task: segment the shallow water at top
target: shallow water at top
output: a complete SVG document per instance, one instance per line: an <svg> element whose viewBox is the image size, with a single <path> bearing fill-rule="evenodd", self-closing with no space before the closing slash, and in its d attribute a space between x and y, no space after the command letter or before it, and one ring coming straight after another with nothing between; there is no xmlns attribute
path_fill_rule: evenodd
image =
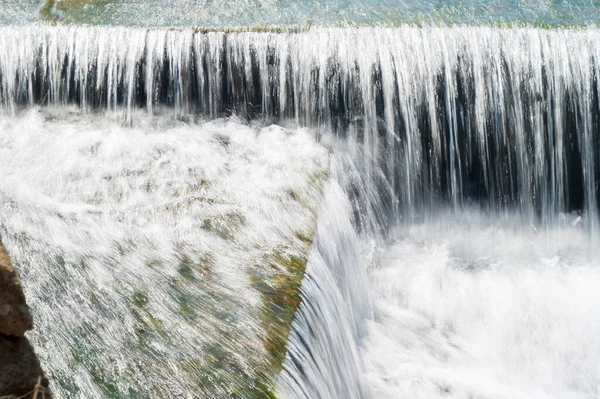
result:
<svg viewBox="0 0 600 399"><path fill-rule="evenodd" d="M285 26L304 27L312 25L325 26L419 24L427 25L491 25L584 26L597 25L600 20L600 2L596 0L429 0L261 0L152 0L148 1L130 0L57 0L57 7L48 7L44 16L44 0L6 0L3 4L0 20L1 24L24 23L48 20L49 16L73 23L134 26L191 26L211 28L273 26Z"/></svg>

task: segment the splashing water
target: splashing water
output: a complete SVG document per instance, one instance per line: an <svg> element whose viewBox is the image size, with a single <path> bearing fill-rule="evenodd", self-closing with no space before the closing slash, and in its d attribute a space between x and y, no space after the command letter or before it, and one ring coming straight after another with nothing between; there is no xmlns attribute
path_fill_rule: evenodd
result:
<svg viewBox="0 0 600 399"><path fill-rule="evenodd" d="M385 249L376 268L371 271L369 285L375 309L375 318L368 323L368 335L362 351L366 374L374 398L408 397L419 398L447 397L456 398L590 398L598 396L600 360L598 356L600 327L598 320L600 295L595 288L599 281L598 242L580 229L569 224L537 230L516 216L499 219L491 215L471 211L401 227L394 235L396 239Z"/></svg>
<svg viewBox="0 0 600 399"><path fill-rule="evenodd" d="M83 116L79 110L60 108L56 110L33 110L21 116L0 118L2 225L3 239L19 267L37 324L32 336L60 397L216 397L247 396L268 359L263 344L265 331L261 325L262 300L252 283L252 275L285 277L287 270L270 270L265 260L274 250L280 256L298 254L303 244L298 238L299 233L310 234L314 217L310 207L318 205L319 189L310 185L311 176L326 171L327 153L303 130L292 131L277 127L253 128L234 121L217 121L195 125L162 119L157 127L146 122L144 113L133 127L125 128L101 116Z"/></svg>
<svg viewBox="0 0 600 399"><path fill-rule="evenodd" d="M39 326L32 337L59 391L65 397L262 397L265 393L294 398L435 397L477 398L552 397L598 397L597 265L600 162L598 154L600 110L600 31L594 28L561 30L477 28L321 28L300 32L225 32L107 27L35 26L0 28L1 183L3 237L19 268ZM297 311L271 289L277 281L298 288L317 213L319 217ZM272 321L283 315L293 323L291 332ZM281 274L285 258L299 273ZM271 330L282 331L278 342L269 339ZM282 294L298 303L295 289Z"/></svg>
<svg viewBox="0 0 600 399"><path fill-rule="evenodd" d="M478 208L446 209L392 227L384 238L368 225L379 218L368 209L383 211L377 199L366 192L351 199L345 193L361 189L361 180L343 157L332 160L332 175L346 190L336 185L326 193L320 215L316 245L311 256L303 289L304 301L295 319L284 373L279 381L279 393L286 398L399 398L592 398L598 396L600 358L596 355L600 347L599 296L596 286L600 275L598 238L585 229L580 216L562 213L552 226L533 225L519 213L484 213ZM356 221L353 207L370 216ZM342 173L336 174L337 166L344 165Z"/></svg>

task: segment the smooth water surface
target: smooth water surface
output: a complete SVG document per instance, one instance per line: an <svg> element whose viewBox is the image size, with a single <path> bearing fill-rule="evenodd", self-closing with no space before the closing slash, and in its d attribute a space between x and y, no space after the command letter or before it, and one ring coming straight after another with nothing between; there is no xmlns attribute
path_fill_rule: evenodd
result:
<svg viewBox="0 0 600 399"><path fill-rule="evenodd" d="M40 0L5 0L0 22L11 23L57 18L70 23L103 24L134 26L172 26L213 28L234 27L282 26L304 27L308 25L331 26L421 24L429 25L448 24L508 24L553 26L596 25L600 20L600 3L596 0L564 0L560 1L540 0L445 0L299 0L151 0L141 2L137 0L51 0L47 2Z"/></svg>

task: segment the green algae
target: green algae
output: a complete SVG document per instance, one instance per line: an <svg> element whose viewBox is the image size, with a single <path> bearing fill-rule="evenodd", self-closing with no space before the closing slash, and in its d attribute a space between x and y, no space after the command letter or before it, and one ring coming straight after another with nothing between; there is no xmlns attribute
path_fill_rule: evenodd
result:
<svg viewBox="0 0 600 399"><path fill-rule="evenodd" d="M301 302L300 289L307 262L306 258L293 255L276 254L269 257L269 265L273 272L266 274L255 273L251 279L252 286L261 293L263 303L261 319L262 326L267 333L264 342L265 348L269 354L269 358L266 367L270 373L276 375L280 372L286 352L286 345L292 322L297 309Z"/></svg>
<svg viewBox="0 0 600 399"><path fill-rule="evenodd" d="M90 17L102 15L103 11L108 5L118 3L118 1L112 0L63 0L59 2L55 0L46 0L40 9L39 13L42 18L51 22L87 22L85 21L80 21L79 17L83 15Z"/></svg>
<svg viewBox="0 0 600 399"><path fill-rule="evenodd" d="M132 299L132 301L135 306L139 308L143 308L148 304L149 300L147 293L139 291L137 291L133 294Z"/></svg>
<svg viewBox="0 0 600 399"><path fill-rule="evenodd" d="M298 238L300 241L309 246L312 245L313 240L312 235L309 235L299 231L298 230L295 234L296 238Z"/></svg>
<svg viewBox="0 0 600 399"><path fill-rule="evenodd" d="M202 228L204 230L214 234L225 240L229 241L233 239L235 234L240 228L246 224L246 220L244 216L237 212L229 212L203 221Z"/></svg>

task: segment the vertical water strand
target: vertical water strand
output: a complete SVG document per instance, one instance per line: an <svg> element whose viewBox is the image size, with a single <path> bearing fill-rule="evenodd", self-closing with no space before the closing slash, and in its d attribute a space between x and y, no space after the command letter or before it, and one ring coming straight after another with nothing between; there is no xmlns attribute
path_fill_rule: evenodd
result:
<svg viewBox="0 0 600 399"><path fill-rule="evenodd" d="M390 210L393 217L397 217L399 209L398 202L395 197L398 189L397 182L395 177L397 148L397 133L396 122L397 104L395 97L397 94L397 81L396 62L394 58L395 53L394 48L396 47L390 29L383 32L381 39L389 50L380 54L381 77L382 83L384 117L385 141L380 152L382 157L380 161L382 165L385 165L385 175L386 181L389 187L389 198L391 199Z"/></svg>
<svg viewBox="0 0 600 399"><path fill-rule="evenodd" d="M448 177L450 188L450 196L452 204L456 210L461 204L461 195L462 191L461 178L461 164L462 160L460 150L457 139L457 131L456 92L455 71L456 73L456 52L454 47L455 41L447 41L442 32L438 31L440 41L443 60L443 65L442 69L444 86L444 97L445 115L443 115L445 122L445 129L448 133L448 153L447 155L449 160Z"/></svg>
<svg viewBox="0 0 600 399"><path fill-rule="evenodd" d="M76 47L76 41L79 37L89 35L91 31L85 31L80 35L74 35L71 27L69 33L63 36L63 40L65 40L63 52L60 57L63 58L66 65L62 65L66 70L60 74L64 76L64 82L62 85L63 90L59 99L60 103L59 105L66 105L69 101L69 97L72 88L78 84L77 80L79 77L77 71L76 63L78 59L79 54L75 54L78 49Z"/></svg>
<svg viewBox="0 0 600 399"><path fill-rule="evenodd" d="M441 53L438 40L432 41L427 38L435 31L412 29L410 39L415 39L411 44L411 54L418 54L417 63L408 58L408 72L414 80L405 93L413 103L409 114L411 119L405 128L410 141L408 145L409 159L412 159L414 151L413 146L420 142L420 135L429 132L432 138L433 146L433 156L429 166L432 177L431 190L432 196L430 204L423 202L423 206L433 207L435 201L434 197L441 199L446 195L443 191L442 184L447 167L443 164L445 157L443 145L445 139L442 134L443 131L441 121L438 117L437 92L438 81L442 66ZM419 179L415 178L410 187L413 202L421 202L423 198L423 193L418 191L421 187L417 184ZM408 165L407 169L411 176L416 176L418 171L413 169L412 165ZM411 85L421 95L414 100L411 93ZM410 209L414 209L416 204L412 204ZM418 49L423 47L423 53Z"/></svg>
<svg viewBox="0 0 600 399"><path fill-rule="evenodd" d="M590 38L586 35L585 40L572 44L578 57L574 57L573 64L577 78L578 122L578 130L582 136L580 142L580 150L582 155L582 159L584 174L585 196L584 212L588 217L590 226L593 231L597 230L597 208L596 193L597 185L595 168L594 131L592 116L592 100L593 96L592 75L593 71L591 63L592 61L592 55L589 49L588 45Z"/></svg>
<svg viewBox="0 0 600 399"><path fill-rule="evenodd" d="M145 78L146 106L148 115L152 116L153 112L154 96L155 91L154 87L156 79L155 76L155 64L157 57L158 31L149 30L146 34L145 53L146 58L144 63L145 69Z"/></svg>
<svg viewBox="0 0 600 399"><path fill-rule="evenodd" d="M531 77L529 68L531 60L527 59L524 54L524 49L528 44L522 35L517 43L512 44L514 50L510 51L509 40L504 39L505 49L504 57L508 64L506 81L508 82L506 89L499 93L499 104L507 104L505 116L498 111L498 119L503 123L501 134L503 142L501 147L508 163L504 165L508 179L506 201L521 210L524 215L531 215L530 208L526 202L530 201L529 193L528 158L529 154L526 147L526 137L525 124L530 104L527 100L532 98L525 85ZM497 87L501 88L501 81Z"/></svg>
<svg viewBox="0 0 600 399"><path fill-rule="evenodd" d="M492 76L490 89L491 93L492 103L491 107L490 124L492 125L494 141L494 158L491 165L494 175L495 185L497 189L496 207L503 210L512 200L512 181L513 177L512 173L510 153L507 153L510 144L507 140L507 133L508 129L514 129L514 124L509 123L511 117L512 107L510 102L505 100L506 92L510 93L510 84L512 79L517 79L516 72L512 73L508 73L510 61L504 58L509 56L503 45L498 50L496 73ZM503 37L500 43L504 43Z"/></svg>
<svg viewBox="0 0 600 399"><path fill-rule="evenodd" d="M401 196L402 204L404 210L412 210L415 200L415 188L413 182L413 164L412 160L413 148L413 132L418 130L416 122L415 124L417 100L412 100L413 96L411 92L419 92L419 82L414 82L411 80L417 78L412 74L413 69L410 64L410 54L415 54L418 58L420 53L413 53L414 48L408 48L413 42L413 37L398 34L395 38L397 42L403 43L402 47L396 52L396 58L400 66L395 70L399 73L398 86L398 101L400 109L400 114L403 122L400 126L399 137L400 144L399 159L404 170L402 172L399 166L399 176L395 177L400 180L399 185L402 189L404 195ZM415 39L417 44L421 42L416 36Z"/></svg>
<svg viewBox="0 0 600 399"><path fill-rule="evenodd" d="M296 93L294 99L296 106L295 110L296 116L296 121L306 126L310 126L315 123L309 119L310 110L310 100L311 94L310 85L312 68L306 68L311 65L313 59L308 59L305 54L312 45L314 50L315 43L306 36L300 36L295 38L295 48L292 54L292 64L298 66L298 70L294 76Z"/></svg>
<svg viewBox="0 0 600 399"><path fill-rule="evenodd" d="M545 58L544 70L545 72L545 87L542 88L545 101L545 111L543 116L546 129L546 142L545 153L548 157L546 171L546 179L543 183L543 187L542 198L540 206L541 212L541 218L544 223L549 223L556 218L557 210L556 205L559 200L556 196L557 190L557 174L556 167L558 160L556 155L557 145L557 135L558 131L553 120L554 114L554 101L553 94L555 90L555 84L552 74L552 60ZM541 37L542 54L549 54L549 41L553 39L546 37Z"/></svg>
<svg viewBox="0 0 600 399"><path fill-rule="evenodd" d="M223 67L222 54L226 41L226 36L222 33L214 33L212 32L208 34L207 66L208 78L209 85L208 89L209 101L209 115L214 118L219 115L222 97L222 75Z"/></svg>
<svg viewBox="0 0 600 399"><path fill-rule="evenodd" d="M35 62L34 58L35 54L35 44L33 41L25 40L19 50L17 63L20 67L18 72L20 79L17 91L17 103L30 106L33 98L33 78L35 70Z"/></svg>
<svg viewBox="0 0 600 399"><path fill-rule="evenodd" d="M269 50L268 35L255 35L251 34L252 43L255 50L258 74L258 86L261 90L260 95L261 102L260 107L260 111L262 115L268 115L269 107L269 79L270 81L269 72Z"/></svg>
<svg viewBox="0 0 600 399"><path fill-rule="evenodd" d="M565 120L567 113L565 109L566 88L565 77L567 73L568 53L566 45L557 45L561 39L561 35L555 34L546 37L543 43L544 47L546 76L547 81L546 96L547 107L546 115L548 130L548 136L550 180L550 188L547 193L547 198L542 214L545 221L549 223L556 221L560 212L567 208L568 192L566 184L568 175L567 165L565 161Z"/></svg>
<svg viewBox="0 0 600 399"><path fill-rule="evenodd" d="M107 60L106 82L106 102L108 110L116 108L117 102L116 90L117 62L117 55L115 49L115 38L111 35L109 38L109 48Z"/></svg>
<svg viewBox="0 0 600 399"><path fill-rule="evenodd" d="M225 50L226 68L226 91L228 95L227 103L231 103L232 112L241 113L243 116L245 113L244 106L240 107L239 104L243 101L240 101L243 91L243 85L238 78L239 70L239 66L243 64L242 54L239 47L239 38L237 36L230 36Z"/></svg>
<svg viewBox="0 0 600 399"><path fill-rule="evenodd" d="M14 62L13 58L14 50L11 49L10 44L14 38L12 34L8 30L8 28L2 28L2 37L0 43L1 45L2 57L0 61L2 68L2 83L3 103L9 113L14 114L15 110L14 99L14 73L13 75Z"/></svg>
<svg viewBox="0 0 600 399"><path fill-rule="evenodd" d="M169 91L176 113L180 115L185 115L190 113L189 100L191 97L190 87L191 88L190 76L191 72L191 53L193 34L194 33L190 30L176 32L172 31L167 31L166 50L170 66L169 73L169 80L171 87Z"/></svg>
<svg viewBox="0 0 600 399"><path fill-rule="evenodd" d="M371 170L370 166L373 160L378 160L380 152L379 131L381 123L377 110L378 97L382 90L381 63L379 46L374 43L381 43L381 39L379 36L379 31L373 31L365 36L356 34L356 38L360 41L366 41L357 46L367 49L359 56L362 61L362 66L361 70L363 74L361 78L363 83L361 86L362 95L364 103L364 142L366 150L365 155L369 158L364 162L367 167L367 178L376 186L376 177L372 175L378 171ZM387 51L386 47L381 47L382 52Z"/></svg>
<svg viewBox="0 0 600 399"><path fill-rule="evenodd" d="M300 109L301 111L300 97L302 88L301 83L302 72L307 68L303 68L299 61L300 56L299 53L301 46L298 42L302 40L302 36L291 35L289 36L290 42L289 54L290 72L290 87L292 91L289 96L293 99L293 105L292 118L296 125L300 125L301 118ZM301 121L305 124L305 120Z"/></svg>
<svg viewBox="0 0 600 399"><path fill-rule="evenodd" d="M473 113L475 134L477 141L477 148L479 156L479 163L481 166L485 193L493 199L495 195L494 190L493 180L490 155L490 148L488 143L490 132L488 129L488 117L493 107L490 103L493 97L487 89L491 83L494 73L498 68L498 58L493 50L498 48L499 44L487 30L481 33L483 40L484 48L479 48L474 39L469 42L470 47L464 50L473 54L470 60L471 74L464 79L471 79L473 86L473 102L474 106Z"/></svg>
<svg viewBox="0 0 600 399"><path fill-rule="evenodd" d="M245 36L240 37L238 45L243 58L244 75L246 87L245 88L245 97L243 106L247 113L254 112L256 95L256 83L253 79L253 55L252 42L249 36L245 35ZM247 108L249 104L250 108Z"/></svg>
<svg viewBox="0 0 600 399"><path fill-rule="evenodd" d="M316 122L316 126L323 128L327 128L330 121L328 117L328 100L327 102L328 92L327 77L329 60L338 57L338 49L332 45L331 33L327 31L319 41L314 63L314 80L311 84L310 91L314 92L314 102L311 107L310 111L311 119ZM342 43L346 43L348 33L344 32L340 37Z"/></svg>
<svg viewBox="0 0 600 399"><path fill-rule="evenodd" d="M527 144L527 149L526 153L529 153L533 170L527 172L532 175L530 192L531 202L531 213L535 209L541 210L543 202L545 201L544 194L549 179L546 170L546 164L547 158L545 148L545 143L547 138L547 134L544 130L543 113L547 106L543 91L544 84L543 77L546 62L545 55L542 51L540 33L532 31L529 38L530 47L529 52L525 56L531 60L531 65L530 69L531 77L528 82L528 90L535 100L531 101L530 118L529 123L532 137Z"/></svg>
<svg viewBox="0 0 600 399"><path fill-rule="evenodd" d="M287 109L288 101L288 84L290 80L290 73L291 75L289 60L289 46L290 42L288 34L284 35L276 35L276 41L274 50L277 54L276 58L278 61L277 78L278 76L278 115L281 117L287 117L288 115Z"/></svg>
<svg viewBox="0 0 600 399"><path fill-rule="evenodd" d="M95 75L94 80L95 84L92 89L94 105L98 107L103 103L102 95L103 91L106 91L106 83L104 80L105 73L107 66L107 55L106 57L108 43L105 35L98 35L97 40L98 52L97 56L95 60Z"/></svg>
<svg viewBox="0 0 600 399"><path fill-rule="evenodd" d="M124 58L125 66L125 85L124 96L126 96L126 105L128 122L131 123L131 116L133 104L138 93L137 85L138 73L139 69L138 67L143 55L145 46L145 32L142 30L135 30L131 36L128 39L122 38L128 42L128 52ZM170 56L171 61L172 63L174 57Z"/></svg>
<svg viewBox="0 0 600 399"><path fill-rule="evenodd" d="M123 29L115 32L114 31L116 56L115 106L113 111L117 111L121 107L128 111L127 106L128 102L129 82L128 78L130 68L129 59L130 52L135 51L130 40L136 41L133 37L126 37L126 33ZM130 112L127 112L127 118L129 118ZM127 45L123 45L123 43L127 43Z"/></svg>
<svg viewBox="0 0 600 399"><path fill-rule="evenodd" d="M239 110L233 107L236 102L236 93L242 89L238 86L236 80L236 69L239 62L239 53L237 47L238 41L236 36L229 36L226 48L224 49L225 63L225 90L227 94L227 98L225 101L228 103L232 102L232 111L239 112Z"/></svg>
<svg viewBox="0 0 600 399"><path fill-rule="evenodd" d="M208 107L207 109L208 100L206 92L208 83L206 78L205 57L207 50L207 43L205 35L196 34L193 35L193 52L195 59L194 66L195 64L195 71L196 81L190 83L196 85L197 97L198 104L195 104L195 108L204 114L208 114Z"/></svg>
<svg viewBox="0 0 600 399"><path fill-rule="evenodd" d="M52 83L55 75L54 70L54 63L50 61L57 58L56 39L57 30L44 33L45 39L39 44L42 49L40 54L41 58L39 61L42 71L41 81L44 86L45 97L46 103L51 103L55 101L55 85ZM5 59L4 55L1 59ZM2 71L5 71L4 67Z"/></svg>

